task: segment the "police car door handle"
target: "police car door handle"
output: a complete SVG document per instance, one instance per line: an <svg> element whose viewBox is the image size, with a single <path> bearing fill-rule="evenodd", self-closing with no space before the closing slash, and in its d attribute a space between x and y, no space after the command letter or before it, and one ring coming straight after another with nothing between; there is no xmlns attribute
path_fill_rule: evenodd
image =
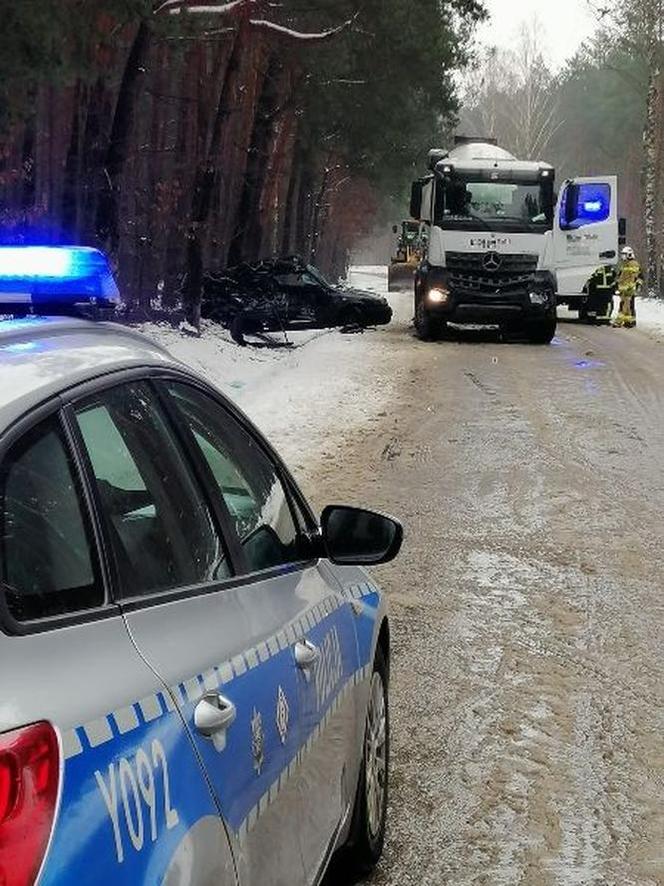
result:
<svg viewBox="0 0 664 886"><path fill-rule="evenodd" d="M211 737L216 733L227 730L236 718L237 713L235 705L223 696L215 692L210 692L203 696L196 706L194 713L194 724L199 733L207 737Z"/></svg>
<svg viewBox="0 0 664 886"><path fill-rule="evenodd" d="M302 640L295 645L294 652L296 663L299 668L306 671L310 670L316 663L320 656L320 652L317 646L307 640Z"/></svg>

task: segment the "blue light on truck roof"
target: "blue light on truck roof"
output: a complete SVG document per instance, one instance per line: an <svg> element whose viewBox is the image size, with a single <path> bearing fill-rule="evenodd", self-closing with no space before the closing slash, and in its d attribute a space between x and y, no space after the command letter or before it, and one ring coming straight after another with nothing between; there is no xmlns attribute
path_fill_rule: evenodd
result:
<svg viewBox="0 0 664 886"><path fill-rule="evenodd" d="M119 293L107 259L103 253L96 249L83 247L29 246L0 246L0 305L74 304L99 300L106 302L119 302Z"/></svg>

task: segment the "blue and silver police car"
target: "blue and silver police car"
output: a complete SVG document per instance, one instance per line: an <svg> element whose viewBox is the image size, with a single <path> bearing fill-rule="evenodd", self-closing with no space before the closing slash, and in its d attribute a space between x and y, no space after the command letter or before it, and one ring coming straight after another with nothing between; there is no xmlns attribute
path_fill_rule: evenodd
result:
<svg viewBox="0 0 664 886"><path fill-rule="evenodd" d="M242 886L316 884L339 849L353 870L371 869L381 855L386 819L389 745L388 699L389 629L384 599L362 567L390 560L398 553L403 533L398 522L373 512L329 506L317 520L280 458L233 403L151 341L122 326L79 316L100 313L118 294L103 254L86 248L0 248L0 314L12 316L0 322L0 879L2 886L70 884L210 884Z"/></svg>

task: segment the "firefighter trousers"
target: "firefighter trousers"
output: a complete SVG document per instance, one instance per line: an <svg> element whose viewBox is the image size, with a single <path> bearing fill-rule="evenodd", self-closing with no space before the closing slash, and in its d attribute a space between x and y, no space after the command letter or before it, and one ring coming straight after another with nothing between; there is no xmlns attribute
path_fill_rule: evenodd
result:
<svg viewBox="0 0 664 886"><path fill-rule="evenodd" d="M635 292L619 292L620 302L617 316L614 322L614 326L620 327L631 328L636 325L635 300Z"/></svg>

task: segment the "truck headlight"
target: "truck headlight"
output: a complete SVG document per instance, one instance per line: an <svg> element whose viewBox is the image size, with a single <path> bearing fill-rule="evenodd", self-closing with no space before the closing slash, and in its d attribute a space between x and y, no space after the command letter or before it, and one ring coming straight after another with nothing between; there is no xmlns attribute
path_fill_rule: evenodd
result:
<svg viewBox="0 0 664 886"><path fill-rule="evenodd" d="M448 301L450 294L449 290L443 287L436 287L429 290L427 297L428 301L433 304L444 304Z"/></svg>
<svg viewBox="0 0 664 886"><path fill-rule="evenodd" d="M530 302L534 305L545 305L548 301L548 293L544 291L534 291L529 293Z"/></svg>

